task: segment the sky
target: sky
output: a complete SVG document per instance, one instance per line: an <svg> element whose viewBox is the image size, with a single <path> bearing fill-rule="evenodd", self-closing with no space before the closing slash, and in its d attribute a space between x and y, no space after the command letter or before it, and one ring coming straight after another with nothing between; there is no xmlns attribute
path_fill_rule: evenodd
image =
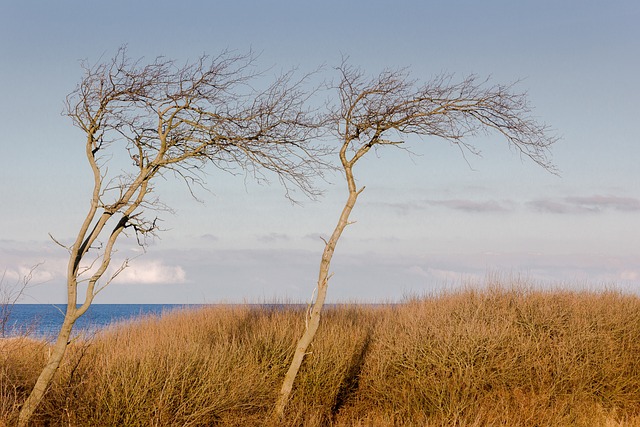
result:
<svg viewBox="0 0 640 427"><path fill-rule="evenodd" d="M412 77L424 82L443 72L458 78L474 74L500 84L518 81L516 89L527 92L537 119L551 126L560 139L552 149L552 158L560 173L557 177L520 156L495 134L468 140L481 150L481 155L462 157L459 150L438 139L406 140L414 156L392 148L364 158L355 170L358 183L366 186L334 256L328 300L332 302L382 302L484 284L495 279L531 286L597 290L612 288L637 293L640 286L640 138L636 125L640 117L640 4L634 0L616 1L336 1L115 1L103 1L3 2L0 17L0 226L0 268L5 286L16 283L34 264L39 264L21 303L64 303L67 252L51 240L72 241L89 206L91 175L84 156L84 137L62 113L64 99L82 79L81 59L94 63L111 56L124 44L132 57L151 60L160 55L184 61L226 50L258 52L258 66L270 72L289 69L312 70L323 64L328 75L344 56L372 76L387 68L409 67ZM130 267L98 295L94 303L135 303L306 302L312 297L325 238L332 232L347 194L339 173L319 183L324 196L292 205L277 182L261 185L211 169L207 171L207 191L200 191L196 202L181 182L160 182L158 194L176 213L162 213L164 230L143 254L131 240L121 240L117 256L135 256Z"/></svg>

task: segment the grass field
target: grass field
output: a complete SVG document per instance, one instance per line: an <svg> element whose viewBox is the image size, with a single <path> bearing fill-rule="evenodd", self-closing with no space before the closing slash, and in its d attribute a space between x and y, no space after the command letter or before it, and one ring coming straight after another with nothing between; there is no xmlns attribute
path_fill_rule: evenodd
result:
<svg viewBox="0 0 640 427"><path fill-rule="evenodd" d="M543 291L497 285L405 301L398 305L332 307L326 311L316 340L298 378L285 420L281 426L640 426L640 297L613 292ZM305 326L302 309L278 310L245 306L214 306L145 318L109 329L92 339L75 341L39 411L34 426L239 426L270 425L269 417L296 340ZM33 384L49 350L46 343L25 339L0 341L0 425L14 425L21 402Z"/></svg>

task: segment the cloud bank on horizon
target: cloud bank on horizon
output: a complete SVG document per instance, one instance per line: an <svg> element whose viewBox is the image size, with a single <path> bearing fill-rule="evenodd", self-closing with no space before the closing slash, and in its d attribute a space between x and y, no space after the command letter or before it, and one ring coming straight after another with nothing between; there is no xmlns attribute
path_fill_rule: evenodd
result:
<svg viewBox="0 0 640 427"><path fill-rule="evenodd" d="M95 62L111 56L120 45L127 44L132 55L151 59L159 55L185 60L227 49L260 52L258 63L268 74L295 67L309 71L324 63L328 73L344 54L371 75L386 67L409 67L414 77L425 80L446 71L458 78L474 73L500 83L518 81L517 87L528 92L537 117L553 126L562 139L551 151L561 176L554 177L522 158L494 135L480 135L475 142L483 155L464 159L456 148L435 140L407 141L414 156L383 150L359 166L358 177L367 188L353 214L357 222L348 228L336 251L329 298L333 301L379 301L455 287L496 274L527 279L539 286L569 286L593 289L614 287L635 292L640 288L640 140L635 125L638 114L640 59L638 55L640 4L630 0L606 4L578 2L463 2L436 4L418 1L328 2L308 4L287 0L274 4L240 1L221 5L198 0L180 8L173 2L115 2L107 9L81 1L33 6L23 1L5 5L0 21L0 93L7 102L0 104L0 119L4 130L0 160L0 270L9 283L17 280L39 263L25 302L63 302L67 253L47 236L69 243L87 206L90 174L84 162L82 136L60 112L65 97L81 79L80 59ZM195 202L181 184L170 177L158 187L160 197L177 212L161 216L165 230L143 255L131 241L122 241L117 257L133 257L132 265L99 295L97 302L156 302L181 303L262 301L276 299L309 300L315 283L324 238L335 224L345 193L341 176L330 176L321 200L292 207L276 184L262 187L242 178L207 170L210 191L197 194L203 203ZM179 22L185 24L159 28L159 22Z"/></svg>

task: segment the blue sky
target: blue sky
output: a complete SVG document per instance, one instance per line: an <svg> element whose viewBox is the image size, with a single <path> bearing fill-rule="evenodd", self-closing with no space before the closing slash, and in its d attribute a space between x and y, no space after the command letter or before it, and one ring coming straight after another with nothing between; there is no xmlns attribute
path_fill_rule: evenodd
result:
<svg viewBox="0 0 640 427"><path fill-rule="evenodd" d="M23 303L64 302L66 253L49 239L48 232L66 242L74 235L87 208L91 177L83 156L83 137L61 113L64 98L82 78L79 61L111 57L118 47L127 43L131 56L151 59L159 55L185 60L227 49L260 52L258 64L275 72L292 67L309 70L326 63L328 73L344 54L372 75L387 67L410 67L413 76L423 80L447 71L461 78L472 73L503 83L521 80L517 88L528 92L537 117L552 126L560 137L552 156L562 175L554 176L520 157L495 135L472 140L483 156L463 159L457 149L437 140L409 140L414 157L390 149L365 159L356 171L359 182L367 186L352 217L358 222L347 229L335 255L329 297L332 301L380 301L447 289L497 274L525 278L542 286L639 289L640 283L640 138L635 125L640 118L640 27L640 5L634 1L472 1L325 1L221 2L113 1L5 2L0 19L0 148L0 269L10 283L34 264L43 261ZM180 183L169 181L160 184L161 198L177 211L163 216L165 231L95 302L203 303L278 300L306 301L313 291L323 244L319 237L330 234L346 195L339 176L330 177L323 198L292 207L277 184L261 186L211 170L208 179L209 192L198 193L204 203L195 202ZM136 254L136 246L123 240L119 255Z"/></svg>

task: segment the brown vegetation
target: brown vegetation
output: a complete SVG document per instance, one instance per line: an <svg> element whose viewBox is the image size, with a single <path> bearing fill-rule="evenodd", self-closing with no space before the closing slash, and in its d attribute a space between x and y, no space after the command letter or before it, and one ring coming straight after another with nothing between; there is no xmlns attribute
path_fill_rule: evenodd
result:
<svg viewBox="0 0 640 427"><path fill-rule="evenodd" d="M330 307L323 319L323 324L302 367L283 423L292 426L383 426L388 425L477 426L640 426L640 297L613 292L547 291L490 287L409 300L399 305ZM279 309L245 306L215 306L169 313L110 328L91 340L76 340L70 347L70 352L33 420L34 425L158 426L263 425L269 417L296 341L304 327L301 308ZM45 362L47 343L26 340L0 341L0 424L14 425L19 407Z"/></svg>

